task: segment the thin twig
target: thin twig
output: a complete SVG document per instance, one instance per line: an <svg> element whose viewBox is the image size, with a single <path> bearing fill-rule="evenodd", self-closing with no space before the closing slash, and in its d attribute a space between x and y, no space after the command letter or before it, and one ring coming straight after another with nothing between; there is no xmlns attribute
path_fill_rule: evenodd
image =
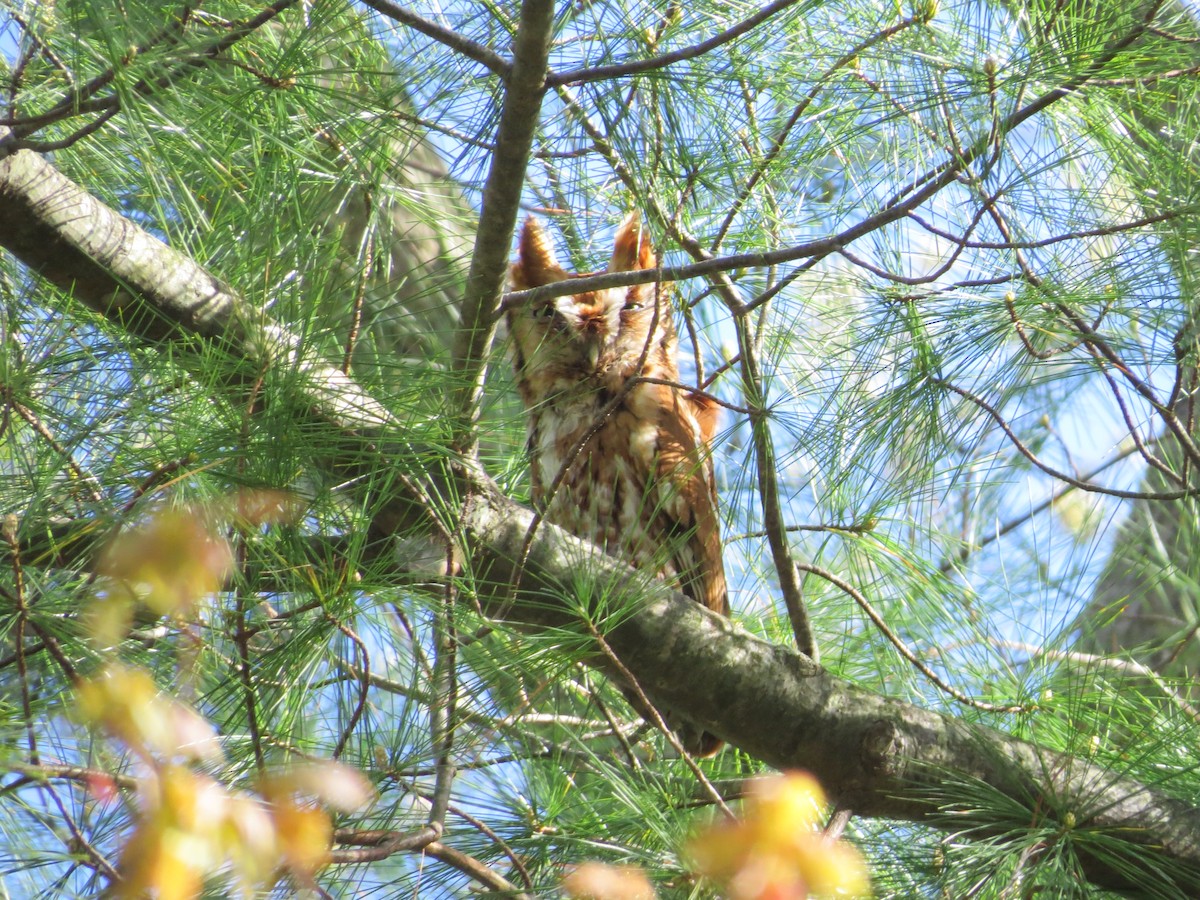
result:
<svg viewBox="0 0 1200 900"><path fill-rule="evenodd" d="M751 196L754 188L764 176L781 152L792 130L831 77L841 68L857 59L860 54L875 44L889 39L914 24L914 19L908 18L862 41L841 56L820 75L807 95L796 105L788 119L776 133L771 145L741 189L722 222L709 248L711 252L716 253L741 209Z"/></svg>
<svg viewBox="0 0 1200 900"><path fill-rule="evenodd" d="M1054 478L1083 491L1134 500L1176 500L1200 494L1200 487L1163 492L1143 491L1133 491L1101 486L1072 476L1045 463L1024 444L1001 414L985 400L968 390L941 379L932 379L930 383L955 393L979 407L995 421L1019 453L1031 462L1035 467Z"/></svg>
<svg viewBox="0 0 1200 900"><path fill-rule="evenodd" d="M953 559L947 559L940 565L939 570L942 574L948 574L956 564L965 561L971 553L977 552L1053 506L1068 493L1077 489L1074 485L1067 484L1060 487L1047 498L1027 511L1006 521L993 531L970 546L963 546ZM1105 462L1080 477L1081 481L1090 483L1100 474L1138 451L1136 447L1129 446Z"/></svg>
<svg viewBox="0 0 1200 900"><path fill-rule="evenodd" d="M110 68L85 85L65 96L46 113L12 122L0 121L0 125L12 125L9 133L0 137L0 157L27 146L26 137L49 124L78 115L97 112L106 120L120 110L122 94L148 96L179 81L188 69L199 69L300 1L298 0L276 0L256 16L231 26L222 37L153 77L140 80L126 91L101 97L95 96L116 77L116 68ZM179 34L189 19L184 16L151 40L150 44L165 41L178 42ZM40 146L49 147L58 142L43 142ZM73 138L77 140L80 135L77 131Z"/></svg>
<svg viewBox="0 0 1200 900"><path fill-rule="evenodd" d="M546 80L548 88L596 81L607 81L664 68L678 62L696 58L747 33L777 13L795 4L798 0L776 0L751 16L714 36L696 44L652 58L602 66L580 68L560 73L550 73Z"/></svg>
<svg viewBox="0 0 1200 900"><path fill-rule="evenodd" d="M361 674L359 680L360 687L358 699L350 718L347 722L331 754L332 759L338 759L344 751L365 710L369 694L370 684L370 659L366 643L347 625L336 618L331 613L326 613L326 618L354 644L361 661Z"/></svg>
<svg viewBox="0 0 1200 900"><path fill-rule="evenodd" d="M49 429L33 411L15 399L9 391L8 405L58 454L63 458L65 464L80 485L86 488L89 497L97 506L103 502L103 494L100 482L77 463L70 452L57 441Z"/></svg>
<svg viewBox="0 0 1200 900"><path fill-rule="evenodd" d="M641 707L639 711L646 715L661 732L695 776L703 789L728 819L732 820L736 818L714 786L666 723L657 709L645 694L636 678L620 660L594 624L588 620L586 625L608 662L616 669L624 684L633 692Z"/></svg>
<svg viewBox="0 0 1200 900"><path fill-rule="evenodd" d="M435 750L437 771L428 824L444 834L446 813L449 807L451 792L456 770L453 762L457 711L457 638L453 616L457 594L454 581L456 564L453 544L448 540L446 550L446 586L436 625L433 683L434 700L429 709L432 744Z"/></svg>
<svg viewBox="0 0 1200 900"><path fill-rule="evenodd" d="M6 514L0 524L0 531L10 550L14 584L13 595L17 612L14 637L15 651L22 709L31 764L37 766L40 762L37 744L25 653L25 628L29 613L25 590L25 584L19 544L17 539L18 519L14 514Z"/></svg>
<svg viewBox="0 0 1200 900"><path fill-rule="evenodd" d="M531 891L535 889L529 872L521 858L497 833L484 822L458 807L451 805L448 810L456 816L462 819L488 838L501 850L521 876L526 888Z"/></svg>
<svg viewBox="0 0 1200 900"><path fill-rule="evenodd" d="M364 4L385 16L409 27L464 56L481 64L503 80L508 80L513 70L513 65L492 49L450 29L436 23L390 0L363 0Z"/></svg>
<svg viewBox="0 0 1200 900"><path fill-rule="evenodd" d="M883 618L861 592L829 570L807 563L798 563L796 568L814 575L830 583L852 598L899 653L939 689L965 705L987 712L1024 713L1032 710L1030 706L1010 704L994 704L971 698L945 681L920 659L886 623Z"/></svg>

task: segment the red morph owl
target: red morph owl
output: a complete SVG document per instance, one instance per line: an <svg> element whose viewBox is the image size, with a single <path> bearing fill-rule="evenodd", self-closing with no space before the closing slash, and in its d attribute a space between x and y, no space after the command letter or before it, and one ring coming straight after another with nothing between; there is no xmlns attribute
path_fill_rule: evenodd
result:
<svg viewBox="0 0 1200 900"><path fill-rule="evenodd" d="M602 548L608 554L657 575L711 610L729 616L710 447L718 414L714 402L679 385L672 310L662 286L649 283L562 296L513 308L508 314L517 384L527 412L533 502L545 519ZM530 216L521 231L517 261L511 266L510 283L517 290L578 278L559 266L545 230ZM658 261L635 212L627 216L618 229L608 272L654 269ZM706 732L689 748L705 756L717 752L721 741Z"/></svg>

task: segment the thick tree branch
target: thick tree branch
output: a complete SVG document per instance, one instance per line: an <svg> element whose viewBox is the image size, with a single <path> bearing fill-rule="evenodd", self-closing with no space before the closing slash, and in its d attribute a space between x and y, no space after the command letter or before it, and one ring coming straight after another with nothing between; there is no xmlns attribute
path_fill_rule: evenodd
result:
<svg viewBox="0 0 1200 900"><path fill-rule="evenodd" d="M169 247L84 191L38 155L24 150L0 161L0 244L34 271L132 335L154 343L190 335L227 346L249 362L248 372L279 364L291 365L301 378L319 417L332 421L354 421L357 433L377 433L395 423L386 409L337 368L324 361L306 358L302 341L270 321L186 255Z"/></svg>
<svg viewBox="0 0 1200 900"><path fill-rule="evenodd" d="M534 136L540 119L554 15L554 0L523 0L515 43L511 74L506 83L496 140L484 189L478 228L462 306L463 330L454 350L455 370L461 378L452 412L459 420L455 430L455 446L467 450L472 447L488 352L496 331L499 300L507 272L509 251Z"/></svg>
<svg viewBox="0 0 1200 900"><path fill-rule="evenodd" d="M816 774L836 801L861 815L944 824L931 797L948 780L976 781L1049 814L1069 810L1077 837L1096 832L1108 850L1090 855L1086 839L1074 841L1088 877L1098 885L1137 893L1140 876L1136 854L1117 855L1120 842L1154 848L1154 865L1200 879L1200 809L1101 765L1052 751L988 728L879 695L841 681L793 650L765 642L556 528L542 524L524 555L533 513L503 496L467 464L456 467L466 501L458 525L482 601L503 609L512 622L530 628L598 627L613 651L651 698L779 769L803 766ZM346 439L359 441L355 465L381 470L393 464L379 438L403 439L402 426L337 368L303 356L300 340L251 310L216 278L99 203L39 158L25 151L0 163L0 244L133 336L154 343L179 335L223 347L231 356L263 363L283 362L298 374L313 411ZM584 573L610 597L638 596L638 611L607 625L594 610L585 623L578 607ZM397 481L389 519L393 525L414 523L425 497L413 477ZM509 593L517 560L524 560L515 595Z"/></svg>

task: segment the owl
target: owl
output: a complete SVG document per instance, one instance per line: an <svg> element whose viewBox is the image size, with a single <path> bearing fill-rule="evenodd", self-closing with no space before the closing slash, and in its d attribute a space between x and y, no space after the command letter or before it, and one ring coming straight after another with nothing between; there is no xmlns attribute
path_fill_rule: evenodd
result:
<svg viewBox="0 0 1200 900"><path fill-rule="evenodd" d="M717 407L709 398L680 386L672 311L661 285L644 284L562 296L513 308L507 314L517 386L526 410L533 503L546 519L637 568L650 571L710 609L728 617L729 610L710 448L716 425ZM532 216L522 226L516 263L511 266L510 283L517 290L577 278L558 265L546 232ZM658 261L634 212L619 225L608 272L655 269ZM688 748L709 756L721 747L720 740L705 732Z"/></svg>

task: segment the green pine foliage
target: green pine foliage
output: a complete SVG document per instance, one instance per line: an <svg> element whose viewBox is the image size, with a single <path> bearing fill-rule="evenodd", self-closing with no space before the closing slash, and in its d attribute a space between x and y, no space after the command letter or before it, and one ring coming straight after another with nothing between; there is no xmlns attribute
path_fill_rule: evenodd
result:
<svg viewBox="0 0 1200 900"><path fill-rule="evenodd" d="M474 374L457 356L506 87L473 46L510 60L521 11L515 3L405 6L436 27L424 31L342 0L297 3L231 41L265 4L0 0L0 155L6 126L87 192L206 268L254 312L222 336L164 328L159 342L24 265L1 228L0 360L0 891L7 896L101 896L111 890L137 819L138 754L79 714L76 686L115 660L150 672L164 693L191 705L215 728L224 757L199 768L236 793L299 760L335 758L363 772L377 794L369 807L335 816L334 862L306 881L282 871L254 886L263 895L462 897L475 890L554 897L570 867L588 859L642 868L662 897L715 897L683 850L689 835L714 819L714 790L732 805L766 764L736 747L689 765L600 670L601 634L638 614L651 587L603 579L580 560L570 583L539 601L567 612L561 628L533 628L508 619L510 590L469 554L445 565L464 498L449 473L465 444L455 403ZM1036 743L1057 766L1063 753L1195 805L1200 724L1188 651L1196 637L1195 436L1195 247L1199 244L1197 21L1175 4L796 1L703 53L609 75L600 70L688 49L759 12L759 4L710 0L684 5L624 1L556 4L547 88L521 188L523 209L548 221L563 260L582 273L605 267L614 223L639 208L668 268L742 255L718 272L678 274L673 293L684 377L725 403L715 455L735 620L771 643L795 645L778 573L795 564L823 667L855 685ZM921 822L854 816L846 835L866 856L876 897L1106 897L1096 860L1158 899L1200 896L1198 871L1088 817L1113 796L1017 795L947 767L937 790L913 789L930 812ZM140 607L113 641L97 641L88 611L113 598L95 566L115 537L171 508L204 517L232 550L232 573L219 591L170 616ZM486 375L473 435L482 467L508 497L528 502L523 426L501 332L477 365ZM389 427L357 444L314 411L310 363L337 368L393 416ZM351 831L417 832L449 791L441 843L495 876L481 881L461 859L409 851L354 859ZM1122 616L1141 591L1159 591L1180 621L1126 639ZM297 352L261 364L242 339L269 320L299 338ZM388 499L423 483L423 529L395 528ZM276 521L239 519L237 503L271 491L296 510ZM1187 527L1121 533L1119 524L1146 507ZM235 892L229 869L208 872L207 895ZM1139 573L1134 586L1106 596L1116 566ZM763 471L779 490L780 517L765 512ZM771 553L767 530L784 529L790 559ZM59 102L78 109L19 131Z"/></svg>

